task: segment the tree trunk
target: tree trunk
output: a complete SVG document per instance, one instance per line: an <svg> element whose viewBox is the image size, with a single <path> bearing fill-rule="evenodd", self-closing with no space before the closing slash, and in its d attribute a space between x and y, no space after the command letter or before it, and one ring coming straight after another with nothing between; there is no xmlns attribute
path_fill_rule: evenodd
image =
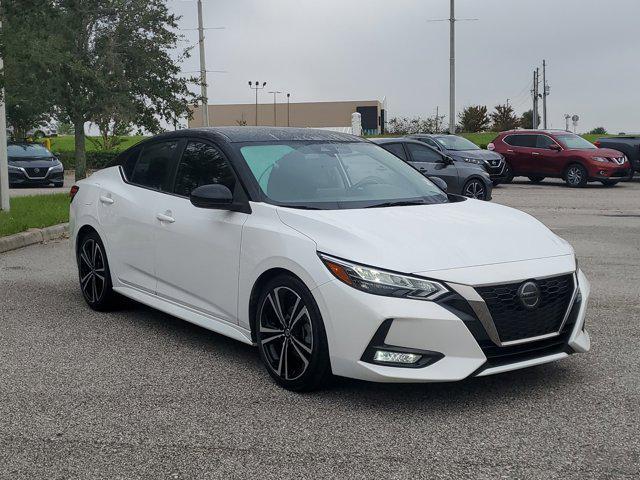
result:
<svg viewBox="0 0 640 480"><path fill-rule="evenodd" d="M74 122L75 134L74 132L75 144L75 180L80 180L86 178L86 149L85 145L86 141L84 131L84 119L76 119Z"/></svg>

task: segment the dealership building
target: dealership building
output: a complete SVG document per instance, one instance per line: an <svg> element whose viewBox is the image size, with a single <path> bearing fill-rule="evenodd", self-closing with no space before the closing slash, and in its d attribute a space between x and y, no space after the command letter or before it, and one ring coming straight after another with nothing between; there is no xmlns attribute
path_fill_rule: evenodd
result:
<svg viewBox="0 0 640 480"><path fill-rule="evenodd" d="M320 128L333 129L343 131L350 129L352 120L352 113L360 112L363 132L367 134L385 133L386 114L385 101L370 100L362 101L279 103L275 104L275 109L273 103L259 104L256 109L256 103L242 104L232 104L208 105L210 126L228 126L247 125ZM203 126L202 106L198 105L192 109L193 116L189 121L189 127L199 127Z"/></svg>

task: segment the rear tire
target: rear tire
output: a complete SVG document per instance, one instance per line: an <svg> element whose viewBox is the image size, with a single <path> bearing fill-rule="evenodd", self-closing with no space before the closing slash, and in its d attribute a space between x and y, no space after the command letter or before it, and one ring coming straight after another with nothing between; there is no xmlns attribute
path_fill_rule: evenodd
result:
<svg viewBox="0 0 640 480"><path fill-rule="evenodd" d="M588 179L588 175L586 169L582 165L578 164L571 164L565 172L564 178L567 185L572 188L580 188L585 186Z"/></svg>
<svg viewBox="0 0 640 480"><path fill-rule="evenodd" d="M254 327L260 357L268 372L278 385L286 389L299 392L316 390L326 384L331 375L331 371L327 338L321 314L311 293L301 280L291 275L281 274L269 281L263 289L258 300L254 323Z"/></svg>
<svg viewBox="0 0 640 480"><path fill-rule="evenodd" d="M602 180L601 183L606 187L612 187L618 184L620 182L617 180Z"/></svg>
<svg viewBox="0 0 640 480"><path fill-rule="evenodd" d="M108 311L118 306L120 298L118 294L113 291L109 266L104 246L98 234L94 231L90 231L84 235L79 239L76 253L80 286L83 297L91 309L98 311Z"/></svg>
<svg viewBox="0 0 640 480"><path fill-rule="evenodd" d="M545 178L546 177L540 176L528 176L529 180L533 183L538 183L542 182Z"/></svg>

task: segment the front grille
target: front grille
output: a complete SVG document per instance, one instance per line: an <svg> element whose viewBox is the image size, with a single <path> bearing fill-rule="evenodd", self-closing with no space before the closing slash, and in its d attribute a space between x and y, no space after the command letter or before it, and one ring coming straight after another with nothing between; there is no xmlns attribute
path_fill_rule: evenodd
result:
<svg viewBox="0 0 640 480"><path fill-rule="evenodd" d="M559 331L573 295L574 283L572 274L565 275L535 281L540 289L540 301L536 308L529 310L524 307L517 293L523 282L475 288L477 292L484 300L489 310L501 341L506 342L535 337Z"/></svg>
<svg viewBox="0 0 640 480"><path fill-rule="evenodd" d="M34 178L45 178L48 172L48 168L46 167L27 167L25 169L29 177Z"/></svg>

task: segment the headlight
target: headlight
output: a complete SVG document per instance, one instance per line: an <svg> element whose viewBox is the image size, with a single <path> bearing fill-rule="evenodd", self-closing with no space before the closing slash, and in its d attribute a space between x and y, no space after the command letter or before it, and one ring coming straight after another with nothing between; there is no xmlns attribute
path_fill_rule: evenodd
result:
<svg viewBox="0 0 640 480"><path fill-rule="evenodd" d="M335 277L344 283L359 290L373 294L394 297L424 300L433 300L448 292L447 288L439 282L387 271L350 262L319 253L320 258Z"/></svg>
<svg viewBox="0 0 640 480"><path fill-rule="evenodd" d="M579 270L579 263L577 255L574 252L574 256L575 266L576 266L575 271L578 272Z"/></svg>
<svg viewBox="0 0 640 480"><path fill-rule="evenodd" d="M593 157L593 160L600 162L608 162L608 159L603 157Z"/></svg>
<svg viewBox="0 0 640 480"><path fill-rule="evenodd" d="M468 158L464 158L464 160L465 162L474 164L479 165L483 165L484 163L484 161L483 160Z"/></svg>
<svg viewBox="0 0 640 480"><path fill-rule="evenodd" d="M10 164L8 164L8 170L13 171L22 171L21 168Z"/></svg>

